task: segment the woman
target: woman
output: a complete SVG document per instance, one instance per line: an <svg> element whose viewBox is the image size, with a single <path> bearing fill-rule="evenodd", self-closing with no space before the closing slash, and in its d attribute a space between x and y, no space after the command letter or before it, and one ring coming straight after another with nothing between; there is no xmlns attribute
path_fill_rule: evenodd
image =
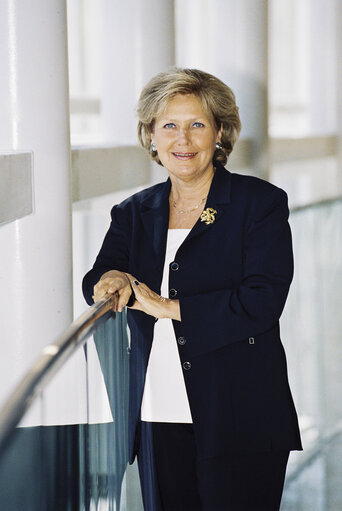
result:
<svg viewBox="0 0 342 511"><path fill-rule="evenodd" d="M286 192L269 183L255 177L231 173L223 167L237 139L241 125L233 92L216 77L197 70L176 68L158 75L149 82L142 92L138 106L140 143L169 174L167 181L139 192L113 208L111 225L93 268L84 278L84 294L89 304L109 293L118 293L118 311L129 305L128 320L131 334L130 405L130 458L132 462L137 452L145 506L146 510L275 511L279 509L289 451L302 449L297 419L288 383L285 356L279 335L279 321L293 275L293 259Z"/></svg>

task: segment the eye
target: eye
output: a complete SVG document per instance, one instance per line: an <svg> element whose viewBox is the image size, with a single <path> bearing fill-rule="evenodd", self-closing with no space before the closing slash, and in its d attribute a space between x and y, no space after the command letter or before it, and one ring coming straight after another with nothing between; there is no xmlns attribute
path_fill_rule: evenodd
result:
<svg viewBox="0 0 342 511"><path fill-rule="evenodd" d="M171 129L171 128L175 127L175 124L173 123L168 123L163 126L163 127L167 129Z"/></svg>
<svg viewBox="0 0 342 511"><path fill-rule="evenodd" d="M194 122L192 126L196 128L200 128L204 127L204 124L200 122Z"/></svg>

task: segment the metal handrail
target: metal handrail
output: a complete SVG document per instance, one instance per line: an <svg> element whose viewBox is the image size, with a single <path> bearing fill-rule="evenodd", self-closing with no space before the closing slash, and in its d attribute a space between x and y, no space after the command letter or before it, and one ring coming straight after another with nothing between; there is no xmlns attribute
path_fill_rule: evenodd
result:
<svg viewBox="0 0 342 511"><path fill-rule="evenodd" d="M93 332L99 324L108 319L112 315L117 303L117 295L108 295L99 300L69 326L53 343L48 345L43 349L42 353L26 374L17 385L0 411L0 453L9 440L11 434L35 399L42 391L58 370L75 351L77 349L84 344L87 339Z"/></svg>
<svg viewBox="0 0 342 511"><path fill-rule="evenodd" d="M335 203L342 202L342 197L340 194L337 196L324 199L319 199L316 201L301 205L295 206L290 207L290 213L304 210L311 209L316 207L325 206Z"/></svg>

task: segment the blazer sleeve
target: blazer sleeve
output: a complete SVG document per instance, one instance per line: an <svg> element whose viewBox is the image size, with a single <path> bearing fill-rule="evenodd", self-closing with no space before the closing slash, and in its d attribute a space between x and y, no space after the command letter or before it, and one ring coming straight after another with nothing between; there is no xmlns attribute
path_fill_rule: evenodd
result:
<svg viewBox="0 0 342 511"><path fill-rule="evenodd" d="M186 345L189 356L197 356L224 346L267 331L277 323L283 310L293 276L293 256L291 232L288 220L289 213L286 192L279 188L274 188L273 192L264 201L258 200L246 229L243 274L238 286L231 289L224 289L190 296L180 297L181 323L183 334L188 341Z"/></svg>
<svg viewBox="0 0 342 511"><path fill-rule="evenodd" d="M116 269L127 273L129 260L128 227L126 218L123 210L118 206L114 206L111 211L111 223L105 237L101 248L92 269L84 276L82 284L83 293L87 303L90 305L94 303L92 296L94 286L105 272Z"/></svg>

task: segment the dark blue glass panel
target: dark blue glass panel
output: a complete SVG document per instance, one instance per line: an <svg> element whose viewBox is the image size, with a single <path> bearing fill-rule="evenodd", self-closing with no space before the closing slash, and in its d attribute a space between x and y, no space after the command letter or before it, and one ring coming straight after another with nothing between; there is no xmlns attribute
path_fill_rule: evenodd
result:
<svg viewBox="0 0 342 511"><path fill-rule="evenodd" d="M0 509L6 511L40 511L44 510L55 511L73 511L79 508L79 492L78 488L79 472L79 458L78 453L79 425L74 426L41 426L29 428L18 428L12 437L10 442L0 458Z"/></svg>

